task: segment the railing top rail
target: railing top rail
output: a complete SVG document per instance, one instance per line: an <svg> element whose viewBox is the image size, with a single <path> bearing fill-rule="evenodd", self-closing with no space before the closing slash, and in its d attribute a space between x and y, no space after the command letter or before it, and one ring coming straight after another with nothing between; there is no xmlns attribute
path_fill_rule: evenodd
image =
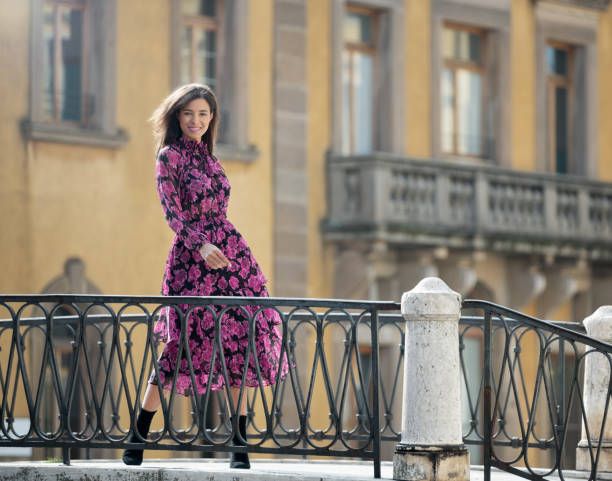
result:
<svg viewBox="0 0 612 481"><path fill-rule="evenodd" d="M553 325L559 327L583 334L586 332L584 325L579 323L547 320L545 322ZM393 322L404 322L403 315L400 313L383 312L378 314L379 322L382 324ZM71 324L76 320L80 320L80 315L76 314L69 314L52 316L56 325ZM110 313L91 313L87 315L87 322L110 322L115 318ZM468 316L462 315L459 322L461 325L482 326L484 321L483 316ZM43 316L34 316L30 317L22 317L19 321L21 326L42 324L47 322L47 318ZM147 315L143 313L123 313L120 320L137 322L146 319ZM330 321L339 320L347 320L343 314L336 312L329 312L327 313L317 313ZM291 314L291 320L296 321L311 319L311 315L300 311ZM0 327L9 327L14 324L14 320L9 318L0 319ZM514 324L522 321L511 318L507 318L505 321L510 324ZM400 310L399 304L396 310Z"/></svg>
<svg viewBox="0 0 612 481"><path fill-rule="evenodd" d="M572 322L557 321L549 320L545 320L544 322L576 332L583 334L585 334L586 330L583 324ZM459 322L461 326L462 325L480 326L484 324L484 316L464 316L462 315ZM511 325L516 324L522 321L511 318L506 318L505 322ZM382 315L378 317L383 318Z"/></svg>
<svg viewBox="0 0 612 481"><path fill-rule="evenodd" d="M12 294L8 295L0 295L0 305L4 303L17 302L34 304L41 303L52 303L65 304L76 303L105 304L109 303L136 304L152 304L175 305L179 304L202 305L220 304L230 306L244 305L273 306L312 307L347 309L399 310L402 306L398 303L390 301L378 301L331 299L267 297L219 296L153 296L141 295L137 296L115 295L69 294Z"/></svg>
<svg viewBox="0 0 612 481"><path fill-rule="evenodd" d="M94 314L87 314L85 321L88 324L95 323L106 323L111 322L117 317L107 313L96 313ZM80 320L81 316L77 314L61 315L53 316L54 325L59 325L72 324L76 321ZM34 316L20 318L18 323L22 326L46 324L47 320L46 316ZM151 316L144 313L122 313L120 319L125 322L137 322L145 320ZM346 315L339 312L318 312L317 315L331 321L347 321ZM403 318L401 314L384 313L378 315L380 322L403 322ZM312 315L304 312L293 312L288 320L293 321L300 321L312 319ZM0 319L0 328L13 326L15 321L9 318ZM361 316L364 313L348 313ZM288 315L287 311L282 314ZM481 318L480 323L483 323Z"/></svg>
<svg viewBox="0 0 612 481"><path fill-rule="evenodd" d="M463 308L478 308L490 311L502 316L507 316L537 329L547 330L553 333L573 341L579 342L602 351L612 353L612 345L598 340L576 331L569 328L562 327L560 323L554 323L549 321L545 321L488 301L467 299L462 304Z"/></svg>

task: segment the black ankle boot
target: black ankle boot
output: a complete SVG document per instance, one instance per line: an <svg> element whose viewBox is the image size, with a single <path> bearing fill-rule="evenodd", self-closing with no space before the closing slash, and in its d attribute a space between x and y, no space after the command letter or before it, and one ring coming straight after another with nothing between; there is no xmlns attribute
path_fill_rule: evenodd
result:
<svg viewBox="0 0 612 481"><path fill-rule="evenodd" d="M136 427L138 432L143 438L147 437L153 417L156 411L148 411L143 408L139 414L136 423ZM127 465L140 465L143 460L143 449L126 449L122 457L123 462ZM139 443L141 442L133 432L129 439L129 442L135 442Z"/></svg>
<svg viewBox="0 0 612 481"><path fill-rule="evenodd" d="M231 453L230 462L230 468L241 469L250 469L250 463L248 453ZM247 418L246 416L240 415L238 419L238 427L240 434L245 441L246 439L246 430ZM233 439L234 446L246 446L246 444L240 439L235 432Z"/></svg>

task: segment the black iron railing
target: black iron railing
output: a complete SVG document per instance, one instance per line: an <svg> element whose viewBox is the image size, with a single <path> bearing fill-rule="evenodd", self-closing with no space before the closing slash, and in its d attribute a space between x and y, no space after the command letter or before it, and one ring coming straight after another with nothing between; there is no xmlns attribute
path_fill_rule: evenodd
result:
<svg viewBox="0 0 612 481"><path fill-rule="evenodd" d="M317 455L373 459L376 477L380 477L380 457L389 458L400 438L404 358L404 322L397 303L302 299L129 297L107 296L3 296L0 300L0 397L1 405L0 446L59 447L67 464L71 454L86 458L90 449L122 449L136 445L127 443L150 373L155 371L161 347L150 334L160 311L169 305L184 313L194 308L212 309L220 318L222 309L251 305L276 309L282 317L283 351L287 353L288 375L274 386L247 389L249 452L283 455ZM602 442L597 440L606 422L608 405L599 424L587 423L583 397L585 360L591 356L604 356L612 364L612 346L587 337L581 324L545 322L487 302L466 300L459 328L462 379L463 437L471 452L472 464L484 464L488 477L492 466L535 480L576 468L576 447L582 438L591 479L596 479ZM168 394L162 402L160 421L148 437L145 449L195 451L206 453L240 451L245 448L231 446L233 428L230 419L234 409L223 392L208 391L202 395L181 396Z"/></svg>
<svg viewBox="0 0 612 481"><path fill-rule="evenodd" d="M218 355L226 387L229 375L223 360L219 327L224 313L238 308L248 317L247 305L276 310L282 318L282 350L279 361L287 366L287 376L272 386L264 387L259 376L259 386L248 390L242 387L241 395L248 395L249 426L247 439L249 452L291 455L318 455L373 459L375 476L380 478L380 442L378 338L378 317L380 312L399 310L397 303L330 300L228 297L146 297L63 295L15 296L0 298L0 387L1 405L0 446L49 447L61 448L65 464L70 462L71 449L121 449L139 446L128 441L150 373L159 371L158 358L162 346L152 336L154 323L164 309L170 307L178 312L182 326L196 309L206 309L215 316L215 344L211 366ZM152 431L145 445L146 450L187 450L208 453L246 450L232 445L233 429L230 419L236 408L229 401L229 392L211 391L209 386L205 393L180 396L171 392L162 398L161 415L163 426ZM192 358L185 333L179 349L190 367ZM256 313L249 317L250 329L254 329ZM18 426L18 417L26 423ZM260 373L256 357L255 369Z"/></svg>
<svg viewBox="0 0 612 481"><path fill-rule="evenodd" d="M604 444L603 440L612 390L612 346L584 335L584 327L578 324L546 322L488 302L468 300L463 302L463 309L478 315L478 320L465 321L461 333L462 344L468 334L481 339L482 372L481 376L470 376L466 369L465 350L461 350L471 426L466 438L466 443L482 443L482 457L485 470L485 480L489 480L492 466L528 479L542 480L554 477L564 478L569 470L587 471L590 481L598 479L598 467ZM600 416L593 416L585 404L585 366L588 358L592 360L598 357L603 358L602 382L607 383L607 395L600 406Z"/></svg>

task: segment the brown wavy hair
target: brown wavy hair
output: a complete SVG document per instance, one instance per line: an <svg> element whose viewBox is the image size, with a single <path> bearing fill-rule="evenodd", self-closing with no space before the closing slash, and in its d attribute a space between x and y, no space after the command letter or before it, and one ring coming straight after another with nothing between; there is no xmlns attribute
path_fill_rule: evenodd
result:
<svg viewBox="0 0 612 481"><path fill-rule="evenodd" d="M212 90L207 86L202 84L192 83L180 87L173 91L160 105L154 112L150 120L153 125L153 132L155 140L156 151L158 152L163 147L172 143L181 137L182 133L178 119L178 113L192 100L200 98L206 100L209 105L211 110L212 118L207 130L201 140L206 144L209 154L213 155L214 143L216 139L217 129L219 117L218 114L218 105L216 97Z"/></svg>

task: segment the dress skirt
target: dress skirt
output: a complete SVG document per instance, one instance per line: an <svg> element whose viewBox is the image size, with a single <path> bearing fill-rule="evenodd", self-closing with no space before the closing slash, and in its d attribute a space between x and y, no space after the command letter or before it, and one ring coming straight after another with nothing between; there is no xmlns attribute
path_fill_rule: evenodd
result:
<svg viewBox="0 0 612 481"><path fill-rule="evenodd" d="M231 187L220 164L206 152L205 145L180 138L176 143L161 150L157 160L156 176L158 192L167 221L176 234L167 259L162 286L162 294L169 296L245 296L268 297L265 278L249 247L243 237L225 216ZM250 387L271 385L284 377L288 371L287 354L281 356L282 340L282 320L276 309L256 305L228 307L221 305L196 306L181 304L164 306L154 327L154 339L166 343L158 360L158 371L152 373L149 382L184 395L205 393L208 387L212 390L224 389L227 381L230 387L240 387L244 377L245 385ZM212 243L224 253L232 265L219 269L209 268L198 250L206 242Z"/></svg>

